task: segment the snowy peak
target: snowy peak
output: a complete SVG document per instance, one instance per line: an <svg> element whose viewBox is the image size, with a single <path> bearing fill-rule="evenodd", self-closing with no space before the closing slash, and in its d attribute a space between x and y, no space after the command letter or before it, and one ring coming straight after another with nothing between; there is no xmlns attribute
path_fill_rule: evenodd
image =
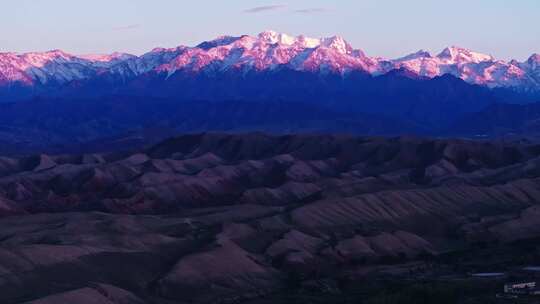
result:
<svg viewBox="0 0 540 304"><path fill-rule="evenodd" d="M289 45L287 46L293 45L296 41L296 37L290 36L286 34L280 33L274 31L268 30L270 31L265 31L261 33L258 35L258 39L263 43L270 44L276 44Z"/></svg>
<svg viewBox="0 0 540 304"><path fill-rule="evenodd" d="M19 58L30 66L37 67L41 67L52 62L67 62L73 59L75 57L60 50L52 50L47 52L39 53L35 52L27 53L18 56Z"/></svg>
<svg viewBox="0 0 540 304"><path fill-rule="evenodd" d="M314 72L321 71L329 71L341 73L352 70L375 70L374 63L364 56L363 52L354 50L351 45L342 38L338 36L326 38L312 38L301 35L294 36L274 31L266 31L254 36L245 35L240 37L224 36L202 43L193 48L186 48L185 52L179 53L175 58L156 67L158 72L166 72L171 75L180 70L196 72L204 70L208 72L218 72L232 69L245 71L252 69L260 71L284 66L294 70Z"/></svg>
<svg viewBox="0 0 540 304"><path fill-rule="evenodd" d="M339 36L332 36L334 37L327 38L323 38L321 41L321 45L335 50L343 54L349 54L353 52L353 49L351 45L341 37Z"/></svg>
<svg viewBox="0 0 540 304"><path fill-rule="evenodd" d="M315 48L319 46L321 44L320 39L313 38L307 37L303 35L299 35L301 36L296 37L296 43L301 46L307 48Z"/></svg>
<svg viewBox="0 0 540 304"><path fill-rule="evenodd" d="M6 80L10 83L18 82L27 85L32 85L39 84L44 85L53 82L59 84L63 84L73 80L87 79L94 76L101 70L110 68L114 64L136 57L132 55L121 53L114 53L107 55L88 55L78 56L67 53L61 50L53 50L44 52L32 52L19 54L15 53L0 53L0 77Z"/></svg>
<svg viewBox="0 0 540 304"><path fill-rule="evenodd" d="M37 53L0 53L0 81L2 85L20 82L31 85L52 83L61 84L76 80L82 80L107 75L126 81L150 73L164 73L167 78L178 72L203 73L210 75L226 72L245 73L249 71L260 72L283 68L310 73L338 73L345 77L349 72L360 71L376 76L396 70L406 71L408 75L431 78L449 74L470 83L493 87L511 87L540 91L540 54L534 54L525 62L497 60L491 56L455 46L446 48L435 57L424 49L397 59L388 59L377 57L368 57L359 49L354 49L343 37L313 38L302 35L295 36L273 31L266 31L254 36L220 36L215 39L203 42L194 47L182 46L170 48L156 48L140 57L124 53L116 53L100 55L72 55L59 50Z"/></svg>
<svg viewBox="0 0 540 304"><path fill-rule="evenodd" d="M456 63L478 63L486 61L493 61L495 60L492 56L480 53L474 52L464 48L454 46L448 47L443 50L437 57L441 59Z"/></svg>
<svg viewBox="0 0 540 304"><path fill-rule="evenodd" d="M69 58L74 57L74 56L63 51L58 49L54 49L56 50L52 50L44 52L32 52L21 54L21 56L29 57L30 56L34 56L52 59L53 58Z"/></svg>
<svg viewBox="0 0 540 304"><path fill-rule="evenodd" d="M266 31L261 33L257 36L260 42L268 44L279 44L283 46L295 46L303 48L309 48L326 47L337 51L343 54L349 54L353 52L353 47L340 36L336 36L325 38L313 38L307 37L303 35L297 36L293 36L286 34L273 31Z"/></svg>

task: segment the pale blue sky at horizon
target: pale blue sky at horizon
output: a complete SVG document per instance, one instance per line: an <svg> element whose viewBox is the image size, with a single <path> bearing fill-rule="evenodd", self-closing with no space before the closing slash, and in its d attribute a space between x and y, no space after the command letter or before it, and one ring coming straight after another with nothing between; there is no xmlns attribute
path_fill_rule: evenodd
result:
<svg viewBox="0 0 540 304"><path fill-rule="evenodd" d="M536 0L410 0L406 1L374 0L287 0L279 1L239 0L217 1L145 0L17 0L3 3L0 15L0 51L28 52L61 49L74 54L107 53L118 51L141 54L155 47L171 47L181 45L195 45L202 41L226 34L232 35L255 34L268 29L295 35L302 34L313 37L342 36L356 48L364 50L368 55L394 58L423 49L436 53L440 52L444 47L454 45L493 55L498 58L525 60L532 54L540 52L540 1Z"/></svg>

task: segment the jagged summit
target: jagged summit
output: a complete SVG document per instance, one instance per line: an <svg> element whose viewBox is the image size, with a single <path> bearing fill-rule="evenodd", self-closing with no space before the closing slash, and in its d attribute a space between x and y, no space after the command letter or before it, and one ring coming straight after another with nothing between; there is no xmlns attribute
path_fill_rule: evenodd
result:
<svg viewBox="0 0 540 304"><path fill-rule="evenodd" d="M334 49L338 51L343 54L348 54L352 53L353 49L351 45L344 39L340 36L332 36L334 37L326 38L321 40L321 45Z"/></svg>
<svg viewBox="0 0 540 304"><path fill-rule="evenodd" d="M341 36L335 36L324 38L314 38L303 36L305 35L294 36L270 30L269 31L265 31L257 35L258 40L261 42L271 44L279 44L285 46L296 46L306 48L316 48L321 46L334 49L344 54L350 54L353 50L352 46Z"/></svg>
<svg viewBox="0 0 540 304"><path fill-rule="evenodd" d="M375 75L385 74L393 70L404 69L418 76L431 78L449 74L471 83L494 87L514 87L540 91L540 55L534 54L525 62L497 60L492 56L455 46L448 47L435 56L424 50L395 59L366 56L362 50L353 48L343 37L312 38L302 35L296 36L269 30L255 35L229 36L225 35L199 44L194 47L182 46L171 48L156 48L141 56L119 53L99 55L73 55L57 50L19 54L15 53L0 53L0 77L2 85L17 83L23 83L27 85L54 83L65 83L75 80L90 79L101 75L118 76L122 79L138 77L150 72L165 73L170 76L178 71L203 72L207 75L233 70L244 71L252 70L259 71L271 70L282 67L298 71L317 73L338 73L344 75L353 71L359 71Z"/></svg>
<svg viewBox="0 0 540 304"><path fill-rule="evenodd" d="M460 62L477 63L487 61L494 61L495 59L491 55L481 54L483 53L474 52L464 48L455 46L451 46L444 49L437 57L448 60L454 62Z"/></svg>
<svg viewBox="0 0 540 304"><path fill-rule="evenodd" d="M262 42L263 42L271 44L275 44L292 45L296 41L296 37L270 30L262 32L256 37Z"/></svg>

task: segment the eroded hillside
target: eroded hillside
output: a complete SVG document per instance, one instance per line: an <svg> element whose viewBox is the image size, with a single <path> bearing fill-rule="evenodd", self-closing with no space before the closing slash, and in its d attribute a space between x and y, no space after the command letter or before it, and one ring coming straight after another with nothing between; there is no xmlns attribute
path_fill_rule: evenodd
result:
<svg viewBox="0 0 540 304"><path fill-rule="evenodd" d="M483 246L504 246L540 237L540 147L536 144L407 138L365 138L342 136L289 136L201 134L172 138L150 148L134 152L60 156L43 155L21 158L1 158L0 169L1 216L0 231L0 297L1 303L133 303L236 302L268 296L311 282L340 282L376 274L394 265L410 265L407 269L431 269L427 262L446 254ZM339 285L321 287L339 291Z"/></svg>

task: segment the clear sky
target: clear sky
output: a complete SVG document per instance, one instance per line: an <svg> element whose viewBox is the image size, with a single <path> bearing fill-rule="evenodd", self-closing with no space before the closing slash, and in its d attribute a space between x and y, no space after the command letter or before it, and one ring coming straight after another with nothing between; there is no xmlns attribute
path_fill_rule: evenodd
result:
<svg viewBox="0 0 540 304"><path fill-rule="evenodd" d="M255 34L268 29L291 34L302 34L315 37L341 35L355 47L363 50L371 56L397 57L422 49L437 53L446 46L456 45L493 55L498 58L524 60L533 53L540 53L540 0L322 0L282 0L278 1L242 0L189 1L184 0L3 0L0 12L0 51L14 51L19 52L61 49L75 54L104 53L119 51L141 54L157 46L170 47L181 45L192 45L225 34Z"/></svg>

